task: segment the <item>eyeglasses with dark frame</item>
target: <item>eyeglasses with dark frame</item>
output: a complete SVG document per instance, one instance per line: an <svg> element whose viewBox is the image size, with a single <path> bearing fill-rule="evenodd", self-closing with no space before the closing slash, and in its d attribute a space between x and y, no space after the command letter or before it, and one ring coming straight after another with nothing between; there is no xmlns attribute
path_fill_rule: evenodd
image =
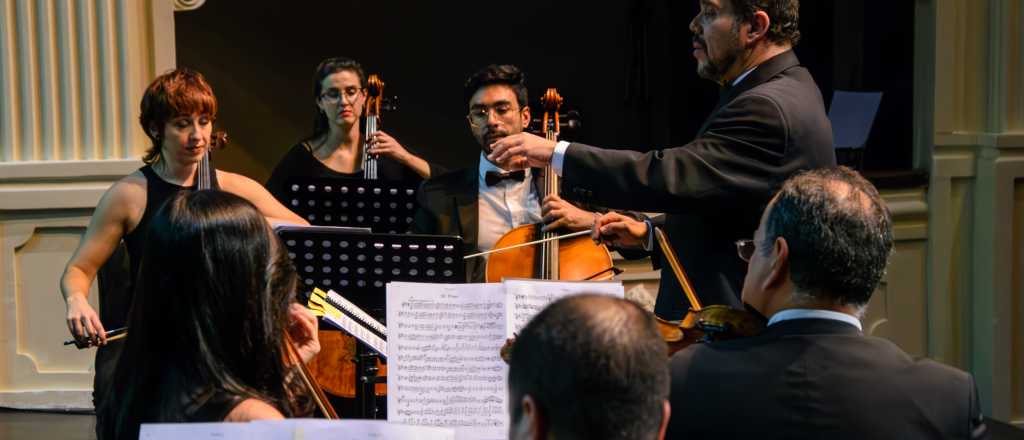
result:
<svg viewBox="0 0 1024 440"><path fill-rule="evenodd" d="M334 88L329 89L320 95L320 98L325 102L331 104L335 104L343 97L352 102L358 94L365 90L361 87L348 87L342 90Z"/></svg>
<svg viewBox="0 0 1024 440"><path fill-rule="evenodd" d="M518 106L506 102L502 102L492 106L478 106L470 109L466 117L470 124L475 127L481 127L486 125L492 111L500 118L504 119L508 117L518 110Z"/></svg>
<svg viewBox="0 0 1024 440"><path fill-rule="evenodd" d="M756 248L754 240L750 239L743 239L735 241L735 243L739 258L744 261L749 263L751 259Z"/></svg>

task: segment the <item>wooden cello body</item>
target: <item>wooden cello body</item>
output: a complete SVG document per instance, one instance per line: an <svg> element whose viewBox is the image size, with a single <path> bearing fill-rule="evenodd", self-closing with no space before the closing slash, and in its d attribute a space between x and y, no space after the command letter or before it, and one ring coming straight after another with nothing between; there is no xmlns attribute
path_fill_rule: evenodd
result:
<svg viewBox="0 0 1024 440"><path fill-rule="evenodd" d="M486 267L486 282L499 282L503 278L539 278L565 280L610 280L614 274L611 268L611 254L605 246L596 244L587 236L562 239L557 241L560 264L557 265L558 272L544 277L544 249L542 245L520 247L493 254ZM502 248L544 239L540 224L531 224L517 227L509 231L496 242L495 248Z"/></svg>
<svg viewBox="0 0 1024 440"><path fill-rule="evenodd" d="M615 274L610 253L604 245L597 244L586 236L558 240L558 231L542 231L542 223L518 226L505 234L494 245L494 250L505 249L489 255L486 266L486 282L499 282L504 278L531 278L557 280L610 280ZM541 100L545 108L543 119L543 131L547 140L557 140L559 133L559 109L563 100L554 88L549 88ZM557 195L559 190L558 177L549 164L542 172L543 192L540 198L553 194ZM528 246L515 247L542 239L552 240Z"/></svg>

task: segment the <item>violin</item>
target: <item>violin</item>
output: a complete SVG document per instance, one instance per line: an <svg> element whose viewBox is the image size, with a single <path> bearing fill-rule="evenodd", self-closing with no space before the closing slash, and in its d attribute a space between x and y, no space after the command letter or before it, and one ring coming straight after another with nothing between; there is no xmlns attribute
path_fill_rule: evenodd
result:
<svg viewBox="0 0 1024 440"><path fill-rule="evenodd" d="M749 311L736 309L723 305L702 306L683 268L663 231L656 227L653 232L662 251L668 261L672 271L679 281L690 307L683 319L678 322L668 321L656 316L658 329L667 345L669 356L691 344L753 336L761 332L765 326L764 318Z"/></svg>
<svg viewBox="0 0 1024 440"><path fill-rule="evenodd" d="M303 385L312 397L314 402L321 413L327 419L339 419L338 415L320 386L299 355L297 350L290 336L286 332L285 337L285 344L289 361L297 367L296 371Z"/></svg>
<svg viewBox="0 0 1024 440"><path fill-rule="evenodd" d="M534 278L554 280L609 280L618 272L612 264L611 255L606 247L595 243L588 237L589 231L580 231L574 234L561 235L556 231L542 231L543 223L515 227L502 236L490 251L465 257L467 258L490 254L486 264L486 282L499 282L504 278ZM545 110L542 121L544 134L547 140L557 141L560 131L560 115L558 111L564 101L555 88L549 88L541 99ZM544 168L542 201L547 195L557 195L559 190L559 179L550 164Z"/></svg>

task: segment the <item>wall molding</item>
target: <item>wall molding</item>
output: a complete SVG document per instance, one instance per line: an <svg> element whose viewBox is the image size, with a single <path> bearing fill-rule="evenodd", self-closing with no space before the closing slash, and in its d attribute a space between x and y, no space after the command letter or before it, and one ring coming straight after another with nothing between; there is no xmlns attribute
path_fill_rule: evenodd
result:
<svg viewBox="0 0 1024 440"><path fill-rule="evenodd" d="M174 12L182 12L195 10L199 8L205 4L206 0L174 0Z"/></svg>

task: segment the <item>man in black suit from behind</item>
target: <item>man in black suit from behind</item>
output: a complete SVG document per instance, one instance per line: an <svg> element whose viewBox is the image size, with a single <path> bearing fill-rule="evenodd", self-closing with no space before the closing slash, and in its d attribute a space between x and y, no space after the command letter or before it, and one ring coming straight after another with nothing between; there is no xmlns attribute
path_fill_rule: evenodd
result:
<svg viewBox="0 0 1024 440"><path fill-rule="evenodd" d="M766 209L753 238L736 243L741 258L750 262L742 292L743 301L770 318L767 328L758 336L689 346L671 358L671 405L673 409L668 438L853 439L960 439L988 437L972 375L930 360L915 360L887 339L863 335L859 319L884 273L894 243L890 213L875 188L855 171L841 167L804 172L786 181Z"/></svg>
<svg viewBox="0 0 1024 440"><path fill-rule="evenodd" d="M506 167L551 165L562 177L563 190L574 200L610 208L668 213L645 223L613 212L605 215L598 222L602 239L621 248L640 247L653 250L655 266L667 267L651 235L651 224L663 226L703 305L724 304L740 307L739 296L745 267L727 250L735 240L747 236L756 226L759 214L778 185L798 170L835 166L831 129L819 90L807 69L801 66L792 49L799 39L797 0L700 0L701 11L689 24L694 35L692 52L698 63L698 74L722 86L721 98L692 142L687 145L645 152L604 149L577 143L553 142L527 134L509 136L495 143L490 158ZM676 278L662 275L655 311L658 316L671 320L681 319L689 308Z"/></svg>
<svg viewBox="0 0 1024 440"><path fill-rule="evenodd" d="M653 315L628 300L595 294L583 294L563 298L545 307L519 333L512 347L508 372L510 429L508 439L513 440L576 439L599 440L663 440L671 411L668 401L669 376L666 360L666 347L658 331Z"/></svg>

